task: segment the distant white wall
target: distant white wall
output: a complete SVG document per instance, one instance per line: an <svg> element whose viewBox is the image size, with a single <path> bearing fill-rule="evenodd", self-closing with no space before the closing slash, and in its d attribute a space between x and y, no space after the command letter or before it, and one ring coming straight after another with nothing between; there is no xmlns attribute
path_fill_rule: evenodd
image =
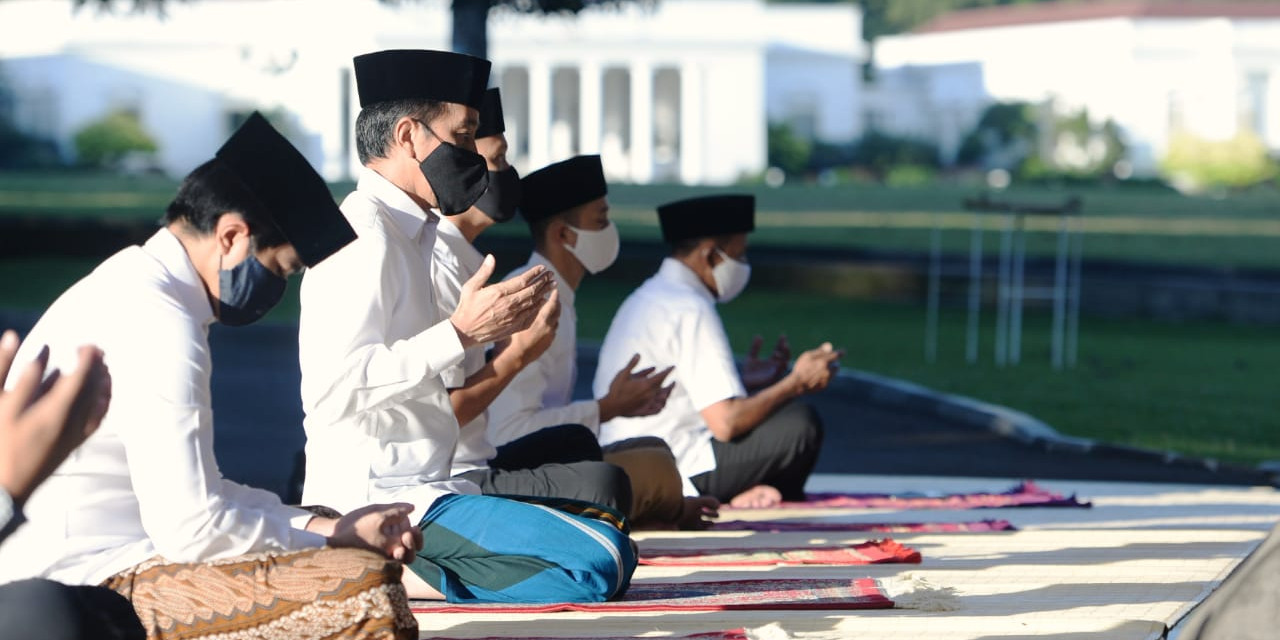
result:
<svg viewBox="0 0 1280 640"><path fill-rule="evenodd" d="M1061 109L1087 108L1092 119L1114 118L1127 141L1136 175L1155 174L1172 132L1178 127L1205 138L1222 139L1234 136L1242 125L1257 128L1272 149L1280 150L1280 28L1280 20L1216 18L1117 18L902 35L882 38L876 45L876 60L883 74L910 67L941 69L963 63L979 67L989 100L1053 101ZM880 92L879 103L900 103L902 109L916 109L920 103L906 98L912 91L903 87L903 99Z"/></svg>
<svg viewBox="0 0 1280 640"><path fill-rule="evenodd" d="M774 46L769 49L767 60L766 85L767 110L769 121L790 123L794 131L803 136L830 142L850 142L861 133L859 88L861 84L861 62L845 56L833 55L781 46Z"/></svg>

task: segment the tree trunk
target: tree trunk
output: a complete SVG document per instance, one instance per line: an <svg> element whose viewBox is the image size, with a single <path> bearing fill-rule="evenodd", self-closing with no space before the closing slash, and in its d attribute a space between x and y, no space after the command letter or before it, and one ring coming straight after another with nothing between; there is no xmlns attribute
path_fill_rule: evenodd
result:
<svg viewBox="0 0 1280 640"><path fill-rule="evenodd" d="M452 48L454 52L466 54L487 59L487 19L493 0L452 0Z"/></svg>

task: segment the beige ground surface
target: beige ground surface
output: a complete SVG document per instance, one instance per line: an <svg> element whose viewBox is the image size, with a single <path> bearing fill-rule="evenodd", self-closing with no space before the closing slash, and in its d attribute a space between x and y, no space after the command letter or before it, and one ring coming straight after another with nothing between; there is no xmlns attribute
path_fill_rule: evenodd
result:
<svg viewBox="0 0 1280 640"><path fill-rule="evenodd" d="M852 612L572 613L529 615L500 614L478 615L454 614L418 615L423 638L667 636L730 628L776 626L761 632L764 638L966 639L1007 638L1159 638L1219 584L1253 550L1280 519L1280 492L1270 488L1229 488L1186 485L1045 481L1043 487L1093 500L1093 509L1047 508L950 511L845 510L768 510L725 514L732 519L820 518L835 521L956 521L1003 518L1016 524L1017 532L966 534L893 534L894 538L920 550L925 560L919 565L719 569L640 567L635 581L730 580L741 578L873 577L891 581L914 576L957 591L959 609L935 613L902 609ZM858 542L878 534L721 532L715 533L645 532L636 535L642 550L694 546L777 546ZM812 478L810 491L952 492L1008 489L1016 480L956 478L831 475Z"/></svg>

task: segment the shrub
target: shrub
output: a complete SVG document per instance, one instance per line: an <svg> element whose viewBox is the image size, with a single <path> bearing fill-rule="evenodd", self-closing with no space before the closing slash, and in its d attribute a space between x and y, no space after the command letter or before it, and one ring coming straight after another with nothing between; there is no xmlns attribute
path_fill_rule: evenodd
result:
<svg viewBox="0 0 1280 640"><path fill-rule="evenodd" d="M1276 176L1276 164L1268 155L1266 146L1253 132L1243 129L1231 139L1218 141L1205 139L1186 132L1179 132L1171 136L1168 149L1161 163L1161 170L1180 191L1197 192L1218 188L1241 188L1267 181Z"/></svg>
<svg viewBox="0 0 1280 640"><path fill-rule="evenodd" d="M86 166L97 168L116 168L125 157L132 153L152 154L158 149L154 140L144 129L136 114L126 110L117 110L96 121L89 123L76 133L73 140L79 163Z"/></svg>

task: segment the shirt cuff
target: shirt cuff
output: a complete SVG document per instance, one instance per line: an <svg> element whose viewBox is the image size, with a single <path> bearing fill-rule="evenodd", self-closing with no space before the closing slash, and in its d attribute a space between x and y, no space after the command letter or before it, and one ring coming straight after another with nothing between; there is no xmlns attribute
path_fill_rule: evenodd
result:
<svg viewBox="0 0 1280 640"><path fill-rule="evenodd" d="M297 549L313 548L326 546L328 541L326 537L320 534L308 531L306 528L311 519L317 516L306 510L297 510L301 513L290 518L290 526L294 530L292 534L291 546Z"/></svg>
<svg viewBox="0 0 1280 640"><path fill-rule="evenodd" d="M22 524L26 521L21 511L13 502L8 492L0 488L0 542L6 538Z"/></svg>
<svg viewBox="0 0 1280 640"><path fill-rule="evenodd" d="M441 375L445 370L461 363L465 353L464 349L456 330L450 321L445 319L411 339L417 352L426 365L428 378Z"/></svg>
<svg viewBox="0 0 1280 640"><path fill-rule="evenodd" d="M598 438L600 433L600 424L599 401L595 400L586 400L572 403L580 408L579 423L591 430L594 435Z"/></svg>

